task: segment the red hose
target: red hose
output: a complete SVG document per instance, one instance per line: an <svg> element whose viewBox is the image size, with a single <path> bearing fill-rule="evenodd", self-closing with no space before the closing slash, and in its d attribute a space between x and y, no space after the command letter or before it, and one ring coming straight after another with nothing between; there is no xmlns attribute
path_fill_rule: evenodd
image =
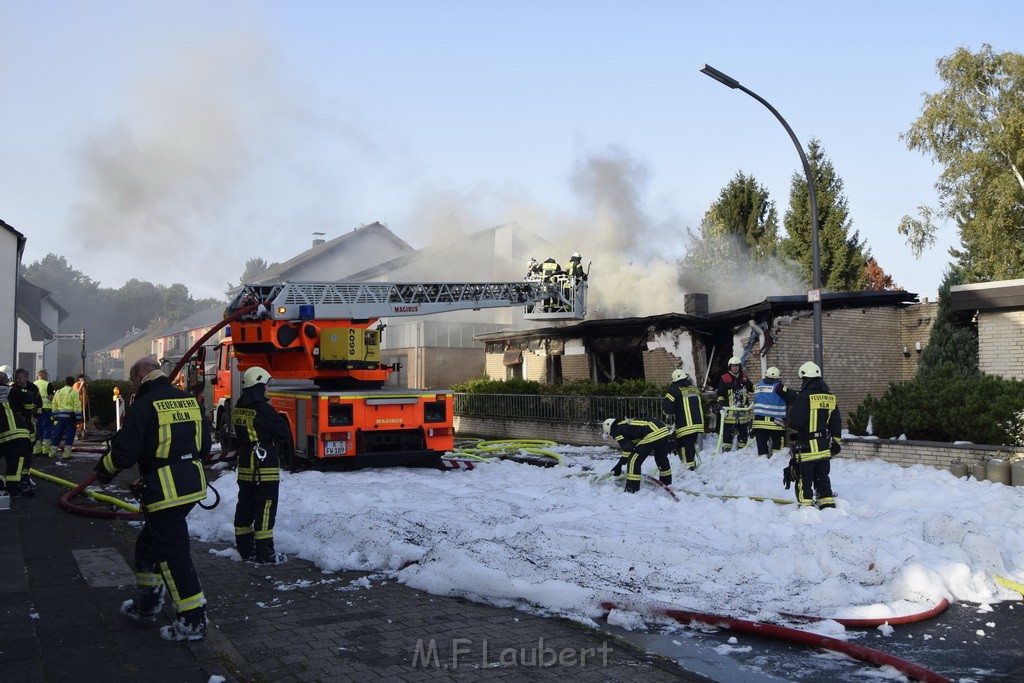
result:
<svg viewBox="0 0 1024 683"><path fill-rule="evenodd" d="M869 619L863 619L828 617L822 617L784 613L779 613L785 617L805 620L814 622L829 619L848 627L877 627L887 623L891 625L900 625L922 621L938 615L948 607L948 600L942 599L937 605L923 612L901 616Z"/></svg>
<svg viewBox="0 0 1024 683"><path fill-rule="evenodd" d="M81 483L66 493L59 499L59 503L62 508L74 514L103 519L117 519L135 521L143 519L142 514L119 511L102 510L78 505L71 503L71 499L80 494L88 486L96 480L96 476L93 472Z"/></svg>
<svg viewBox="0 0 1024 683"><path fill-rule="evenodd" d="M777 639L813 647L821 648L846 654L859 660L882 666L890 666L913 679L929 683L953 683L948 679L921 666L877 650L833 638L786 627L765 623L670 608L653 610L659 614L672 618L681 623L695 621L758 636ZM602 602L602 608L610 610L618 607L610 602Z"/></svg>

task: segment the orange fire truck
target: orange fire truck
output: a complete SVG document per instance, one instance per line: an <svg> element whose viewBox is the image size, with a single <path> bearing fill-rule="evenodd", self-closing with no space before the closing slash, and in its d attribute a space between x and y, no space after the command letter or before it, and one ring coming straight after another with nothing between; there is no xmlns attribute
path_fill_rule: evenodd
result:
<svg viewBox="0 0 1024 683"><path fill-rule="evenodd" d="M234 446L230 423L231 408L241 390L240 374L253 365L268 369L274 380L267 393L271 403L290 423L294 446L290 466L315 466L334 461L347 466L436 463L454 444L452 392L384 388L387 377L399 367L381 363L382 318L423 315L458 310L524 306L524 318L532 320L579 320L585 316L587 284L585 278L561 278L555 282L529 281L489 283L289 282L271 285L244 285L225 313L233 319L229 336L217 346L210 416L225 458Z"/></svg>

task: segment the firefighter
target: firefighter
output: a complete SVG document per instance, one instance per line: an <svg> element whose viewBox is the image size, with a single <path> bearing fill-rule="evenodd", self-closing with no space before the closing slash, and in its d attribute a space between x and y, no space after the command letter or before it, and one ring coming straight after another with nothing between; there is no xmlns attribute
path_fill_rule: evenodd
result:
<svg viewBox="0 0 1024 683"><path fill-rule="evenodd" d="M696 446L699 435L704 432L704 417L699 390L694 386L687 373L681 369L677 369L672 372L671 383L663 400L663 409L667 422L675 425L674 434L677 451L685 466L691 471L696 469Z"/></svg>
<svg viewBox="0 0 1024 683"><path fill-rule="evenodd" d="M33 447L36 437L36 420L40 409L41 401L38 389L35 384L29 382L29 371L19 368L14 371L14 380L10 388L9 402L17 425L28 432L30 441L30 448L24 454L24 460L22 464L21 497L33 497L36 486L30 475L32 465Z"/></svg>
<svg viewBox="0 0 1024 683"><path fill-rule="evenodd" d="M786 424L786 406L784 398L775 392L775 386L780 383L781 372L777 367L768 367L763 378L755 387L752 411L753 417L752 428L759 456L764 455L769 459L783 447Z"/></svg>
<svg viewBox="0 0 1024 683"><path fill-rule="evenodd" d="M543 309L545 313L562 309L558 294L559 287L558 280L563 279L564 274L560 266L554 258L549 257L539 265L541 273L542 282L550 286L549 292L555 296L544 297L543 304Z"/></svg>
<svg viewBox="0 0 1024 683"><path fill-rule="evenodd" d="M639 490L641 481L641 467L647 456L653 453L659 470L659 479L664 485L672 484L672 473L669 459L671 430L663 421L655 419L625 419L607 418L602 425L604 437L613 439L624 453L611 471L616 477L621 475L623 466L628 464L625 491L632 494Z"/></svg>
<svg viewBox="0 0 1024 683"><path fill-rule="evenodd" d="M39 369L37 373L37 379L34 383L40 394L40 410L36 423L36 438L33 453L44 457L52 457L50 450L51 439L53 430L52 411L52 402L55 392L55 384L49 381L47 369Z"/></svg>
<svg viewBox="0 0 1024 683"><path fill-rule="evenodd" d="M534 258L530 258L527 263L527 272L526 279L531 280L537 280L541 279L541 267L539 262Z"/></svg>
<svg viewBox="0 0 1024 683"><path fill-rule="evenodd" d="M240 446L237 471L239 491L234 520L236 546L242 560L270 564L281 564L287 561L287 555L274 551L273 531L278 504L280 473L280 448L288 448L290 443L290 430L286 419L272 408L266 396L266 389L272 378L266 370L260 367L251 367L244 373L240 398L232 413L232 424Z"/></svg>
<svg viewBox="0 0 1024 683"><path fill-rule="evenodd" d="M816 500L819 509L836 508L830 481L830 457L841 452L841 417L836 398L822 378L821 368L813 362L806 362L799 369L798 374L803 384L798 392L780 383L776 385L775 391L784 398L789 407L789 430L796 433L791 442L792 458L784 473L784 482L787 488L791 480L796 482L796 495L799 506L813 506Z"/></svg>
<svg viewBox="0 0 1024 683"><path fill-rule="evenodd" d="M742 408L748 406L750 398L753 393L753 385L742 370L740 358L734 356L728 360L728 371L721 376L716 392L719 411L723 408L728 407ZM748 417L746 412L727 411L724 418L723 431L723 450L728 451L732 449L734 435L737 440L737 448L742 450L748 443Z"/></svg>
<svg viewBox="0 0 1024 683"><path fill-rule="evenodd" d="M570 257L569 263L567 264L564 273L570 278L577 278L581 280L587 280L587 274L582 265L581 260L581 255L577 252L573 252Z"/></svg>
<svg viewBox="0 0 1024 683"><path fill-rule="evenodd" d="M51 453L55 458L58 454L63 458L72 458L72 447L74 442L77 424L82 418L82 407L79 392L72 387L75 381L73 377L67 376L63 387L55 392L52 402L52 411L55 425L51 443Z"/></svg>
<svg viewBox="0 0 1024 683"><path fill-rule="evenodd" d="M0 489L5 489L11 498L22 495L23 487L21 479L26 458L31 453L32 443L28 430L19 424L9 398L12 390L9 384L9 376L5 370L11 370L8 365L0 369L0 460L3 464L3 474L0 478Z"/></svg>
<svg viewBox="0 0 1024 683"><path fill-rule="evenodd" d="M156 359L144 356L130 368L130 379L137 390L122 427L113 440L110 451L101 458L95 468L97 480L106 485L121 471L139 465L140 478L133 487L145 517L145 523L136 541L134 562L138 589L136 598L122 603L121 614L139 623L152 623L160 612L166 587L173 601L176 617L173 623L160 629L161 639L172 641L194 641L204 639L207 629L206 600L190 554L187 515L206 495L206 480L201 460L208 455L211 447L210 427L194 397L174 387Z"/></svg>

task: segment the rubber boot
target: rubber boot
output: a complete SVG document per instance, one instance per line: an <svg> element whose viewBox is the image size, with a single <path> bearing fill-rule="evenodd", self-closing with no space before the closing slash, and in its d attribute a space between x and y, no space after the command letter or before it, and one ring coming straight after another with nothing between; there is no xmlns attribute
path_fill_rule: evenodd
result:
<svg viewBox="0 0 1024 683"><path fill-rule="evenodd" d="M631 493L637 493L640 489L640 481L631 480L626 482L624 492Z"/></svg>
<svg viewBox="0 0 1024 683"><path fill-rule="evenodd" d="M242 561L252 561L256 560L255 540L251 530L249 533L236 535L236 546Z"/></svg>
<svg viewBox="0 0 1024 683"><path fill-rule="evenodd" d="M161 585L152 587L140 587L135 598L124 601L121 606L120 613L131 620L141 623L153 623L161 611L164 599L165 587Z"/></svg>
<svg viewBox="0 0 1024 683"><path fill-rule="evenodd" d="M260 539L255 541L256 562L262 564L282 564L287 562L288 558L285 554L275 551L273 539Z"/></svg>
<svg viewBox="0 0 1024 683"><path fill-rule="evenodd" d="M180 613L173 623L160 629L160 635L162 639L175 642L201 640L205 637L208 623L205 605L200 607Z"/></svg>

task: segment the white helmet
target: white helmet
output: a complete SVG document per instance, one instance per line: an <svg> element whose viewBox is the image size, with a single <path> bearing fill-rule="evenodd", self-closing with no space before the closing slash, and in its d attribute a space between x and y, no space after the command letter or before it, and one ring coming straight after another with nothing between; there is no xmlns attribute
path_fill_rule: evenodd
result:
<svg viewBox="0 0 1024 683"><path fill-rule="evenodd" d="M255 366L246 370L244 374L242 383L243 389L252 387L258 384L268 384L271 378L269 372L261 367Z"/></svg>
<svg viewBox="0 0 1024 683"><path fill-rule="evenodd" d="M740 358L738 357L733 356L728 360L728 364L729 366L736 365L740 365L742 364Z"/></svg>
<svg viewBox="0 0 1024 683"><path fill-rule="evenodd" d="M765 377L769 378L778 379L781 377L780 370L776 367L772 366L774 367L770 367L766 370Z"/></svg>
<svg viewBox="0 0 1024 683"><path fill-rule="evenodd" d="M813 362L809 361L800 366L798 373L799 377L803 378L806 377L821 377L821 370L819 366Z"/></svg>
<svg viewBox="0 0 1024 683"><path fill-rule="evenodd" d="M581 255L577 252L573 252L571 255L570 259L581 259Z"/></svg>
<svg viewBox="0 0 1024 683"><path fill-rule="evenodd" d="M683 369L677 369L672 372L671 377L671 381L676 382L685 379L687 379L688 375Z"/></svg>
<svg viewBox="0 0 1024 683"><path fill-rule="evenodd" d="M537 265L538 263L536 259L534 258L530 258L527 262L527 268L531 268Z"/></svg>
<svg viewBox="0 0 1024 683"><path fill-rule="evenodd" d="M603 421L602 428L603 433L605 436L609 436L612 427L617 420L614 418L609 418Z"/></svg>
<svg viewBox="0 0 1024 683"><path fill-rule="evenodd" d="M1 372L7 375L9 379L13 379L14 370L11 366L7 365L2 365L4 366L0 366L0 372Z"/></svg>

